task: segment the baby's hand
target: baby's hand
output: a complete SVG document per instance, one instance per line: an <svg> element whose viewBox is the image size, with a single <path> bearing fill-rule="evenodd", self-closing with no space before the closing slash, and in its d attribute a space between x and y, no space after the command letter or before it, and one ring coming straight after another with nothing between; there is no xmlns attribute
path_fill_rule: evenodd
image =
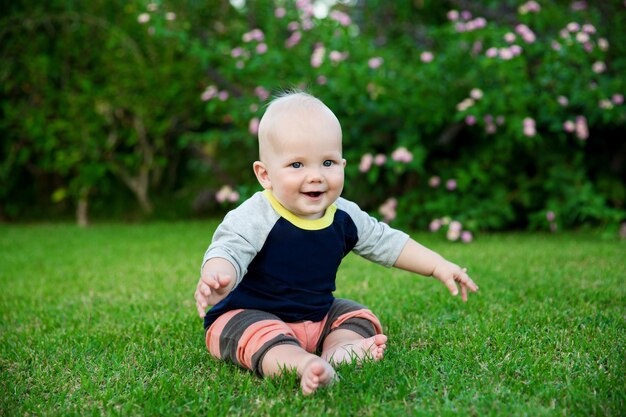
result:
<svg viewBox="0 0 626 417"><path fill-rule="evenodd" d="M461 287L462 301L467 302L468 298L468 291L475 292L479 289L467 273L467 268L461 268L457 265L444 259L444 261L436 266L433 272L433 276L444 284L449 289L450 293L454 296L458 295L458 291L457 282Z"/></svg>
<svg viewBox="0 0 626 417"><path fill-rule="evenodd" d="M220 301L227 295L231 288L231 283L232 279L229 275L221 273L211 273L207 276L203 275L199 281L194 295L199 316L203 319L207 307L217 304Z"/></svg>

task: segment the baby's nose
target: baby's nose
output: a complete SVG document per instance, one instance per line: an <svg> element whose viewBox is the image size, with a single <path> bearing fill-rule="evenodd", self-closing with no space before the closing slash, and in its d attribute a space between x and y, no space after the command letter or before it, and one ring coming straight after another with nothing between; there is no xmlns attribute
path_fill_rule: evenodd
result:
<svg viewBox="0 0 626 417"><path fill-rule="evenodd" d="M323 180L323 176L320 171L321 170L315 169L310 169L308 173L307 180L310 182L322 182Z"/></svg>

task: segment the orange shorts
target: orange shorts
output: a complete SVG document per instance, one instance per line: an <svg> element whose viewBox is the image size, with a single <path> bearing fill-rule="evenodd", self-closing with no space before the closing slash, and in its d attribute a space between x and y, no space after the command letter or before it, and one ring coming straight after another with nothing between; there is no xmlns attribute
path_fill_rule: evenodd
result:
<svg viewBox="0 0 626 417"><path fill-rule="evenodd" d="M282 344L291 344L299 346L311 353L317 353L321 352L324 341L331 332L337 329L346 329L351 330L366 338L382 333L382 327L377 317L369 310L363 306L353 301L341 299L335 299L332 306L325 318L319 322L306 321L294 323L286 323L273 314L258 310L233 310L223 314L206 330L206 344L209 351L215 358L227 360L262 375L261 363L266 352L274 346Z"/></svg>

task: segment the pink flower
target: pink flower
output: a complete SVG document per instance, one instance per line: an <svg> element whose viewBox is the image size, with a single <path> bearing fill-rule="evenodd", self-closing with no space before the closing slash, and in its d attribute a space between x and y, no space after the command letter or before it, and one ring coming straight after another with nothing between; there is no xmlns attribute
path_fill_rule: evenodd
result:
<svg viewBox="0 0 626 417"><path fill-rule="evenodd" d="M350 16L343 12L337 10L333 10L329 15L329 17L333 20L337 21L341 26L348 26L351 24L351 20Z"/></svg>
<svg viewBox="0 0 626 417"><path fill-rule="evenodd" d="M581 140L585 140L588 138L589 134L588 128L587 121L585 117L581 115L580 115L576 117L575 129L577 137Z"/></svg>
<svg viewBox="0 0 626 417"><path fill-rule="evenodd" d="M523 39L526 43L534 43L536 39L536 35L531 31L527 31L529 32L526 32L521 35Z"/></svg>
<svg viewBox="0 0 626 417"><path fill-rule="evenodd" d="M371 168L373 162L373 158L372 154L368 153L362 156L359 166L359 171L363 173L364 173L368 172Z"/></svg>
<svg viewBox="0 0 626 417"><path fill-rule="evenodd" d="M324 58L325 52L325 48L320 44L316 44L316 45L313 52L311 56L311 66L314 68L318 68L322 65Z"/></svg>
<svg viewBox="0 0 626 417"><path fill-rule="evenodd" d="M566 29L570 32L578 32L580 29L580 25L576 22L571 22L566 25Z"/></svg>
<svg viewBox="0 0 626 417"><path fill-rule="evenodd" d="M472 53L475 55L481 52L483 46L481 41L475 41L472 48Z"/></svg>
<svg viewBox="0 0 626 417"><path fill-rule="evenodd" d="M465 10L461 12L461 18L464 20L470 20L472 17L472 15L470 11Z"/></svg>
<svg viewBox="0 0 626 417"><path fill-rule="evenodd" d="M614 105L620 105L624 103L624 96L621 94L614 94L611 99Z"/></svg>
<svg viewBox="0 0 626 417"><path fill-rule="evenodd" d="M528 1L528 2L520 6L518 10L520 14L534 13L538 13L539 12L541 8L539 4L535 1Z"/></svg>
<svg viewBox="0 0 626 417"><path fill-rule="evenodd" d="M384 202L379 209L379 213L382 215L385 222L388 223L394 220L396 217L397 200L394 198L390 198Z"/></svg>
<svg viewBox="0 0 626 417"><path fill-rule="evenodd" d="M258 132L259 122L259 118L255 117L251 119L249 123L249 131L252 135L256 135Z"/></svg>
<svg viewBox="0 0 626 417"><path fill-rule="evenodd" d="M300 31L294 31L290 36L285 42L285 45L288 49L293 47L299 43L302 37L302 35Z"/></svg>
<svg viewBox="0 0 626 417"><path fill-rule="evenodd" d="M560 95L562 96L558 96L557 99L558 103L563 107L564 107L568 106L569 102L568 98L564 96Z"/></svg>
<svg viewBox="0 0 626 417"><path fill-rule="evenodd" d="M536 127L535 120L531 118L528 117L523 119L523 131L524 135L528 137L532 137L536 135Z"/></svg>
<svg viewBox="0 0 626 417"><path fill-rule="evenodd" d="M429 225L429 229L431 232L435 232L439 230L441 228L442 224L440 219L435 219L431 221Z"/></svg>
<svg viewBox="0 0 626 417"><path fill-rule="evenodd" d="M270 94L268 90L261 86L257 86L254 91L256 96L262 101L266 101Z"/></svg>
<svg viewBox="0 0 626 417"><path fill-rule="evenodd" d="M496 125L495 125L492 123L487 123L485 127L485 132L490 135L496 133L497 129Z"/></svg>
<svg viewBox="0 0 626 417"><path fill-rule="evenodd" d="M437 188L441 183L441 178L438 176L432 176L431 178L430 176L428 183L431 188Z"/></svg>
<svg viewBox="0 0 626 417"><path fill-rule="evenodd" d="M374 159L374 164L378 166L380 166L384 165L387 159L387 157L383 154L377 154Z"/></svg>
<svg viewBox="0 0 626 417"><path fill-rule="evenodd" d="M513 52L508 48L500 48L499 53L500 58L501 58L504 60L509 60L513 58Z"/></svg>
<svg viewBox="0 0 626 417"><path fill-rule="evenodd" d="M606 65L601 61L596 61L592 66L592 71L597 74L599 74L603 73L606 69Z"/></svg>
<svg viewBox="0 0 626 417"><path fill-rule="evenodd" d="M554 212L553 211L550 211L546 212L546 219L550 222L554 221L556 216Z"/></svg>
<svg viewBox="0 0 626 417"><path fill-rule="evenodd" d="M420 56L421 61L425 63L429 63L433 61L434 57L433 53L428 51L424 51L426 52L422 52Z"/></svg>
<svg viewBox="0 0 626 417"><path fill-rule="evenodd" d="M484 94L482 90L478 88L473 88L470 92L470 97L475 100L480 100L483 96Z"/></svg>
<svg viewBox="0 0 626 417"><path fill-rule="evenodd" d="M446 188L451 191L455 190L457 187L457 183L455 179L448 179L446 183Z"/></svg>
<svg viewBox="0 0 626 417"><path fill-rule="evenodd" d="M451 241L455 241L459 239L460 235L460 231L449 229L448 230L446 234L447 239Z"/></svg>
<svg viewBox="0 0 626 417"><path fill-rule="evenodd" d="M302 28L304 31L308 31L312 29L314 26L314 24L312 20L308 19L302 21Z"/></svg>
<svg viewBox="0 0 626 417"><path fill-rule="evenodd" d="M481 29L485 27L486 27L487 23L486 19L482 17L477 17L479 18L474 19L473 23L474 25L474 29Z"/></svg>
<svg viewBox="0 0 626 417"><path fill-rule="evenodd" d="M237 58L243 55L244 53L244 52L243 48L239 47L238 47L231 49L231 57L236 58Z"/></svg>
<svg viewBox="0 0 626 417"><path fill-rule="evenodd" d="M331 62L336 63L343 61L347 59L349 55L348 52L331 51L329 55Z"/></svg>
<svg viewBox="0 0 626 417"><path fill-rule="evenodd" d="M264 33L259 29L254 29L249 33L251 33L252 39L258 41L263 41L265 38Z"/></svg>
<svg viewBox="0 0 626 417"><path fill-rule="evenodd" d="M263 54L267 52L268 48L266 43L259 43L256 47L256 52L259 54Z"/></svg>
<svg viewBox="0 0 626 417"><path fill-rule="evenodd" d="M448 20L453 21L457 21L459 18L459 12L456 10L451 10L447 12L447 16Z"/></svg>
<svg viewBox="0 0 626 417"><path fill-rule="evenodd" d="M166 16L166 20L171 21L175 20L176 18L176 14L173 12L167 12L165 18Z"/></svg>
<svg viewBox="0 0 626 417"><path fill-rule="evenodd" d="M462 229L462 224L458 221L454 220L450 222L449 226L449 230L454 230L452 231L460 232Z"/></svg>
<svg viewBox="0 0 626 417"><path fill-rule="evenodd" d="M369 68L373 69L377 69L382 65L384 61L382 57L373 57L368 60L368 64Z"/></svg>
<svg viewBox="0 0 626 417"><path fill-rule="evenodd" d="M228 201L232 203L233 203L237 202L240 198L240 194L238 192L234 191L228 196Z"/></svg>
<svg viewBox="0 0 626 417"><path fill-rule="evenodd" d="M321 75L319 77L318 75L316 82L320 85L326 85L327 83L327 78L325 76Z"/></svg>
<svg viewBox="0 0 626 417"><path fill-rule="evenodd" d="M599 101L598 106L602 109L609 110L607 109L611 109L614 107L612 101L608 99L603 99Z"/></svg>
<svg viewBox="0 0 626 417"><path fill-rule="evenodd" d="M530 31L530 29L527 25L523 24L518 24L517 26L516 24L515 30L518 34L522 35Z"/></svg>
<svg viewBox="0 0 626 417"><path fill-rule="evenodd" d="M212 85L207 87L203 93L202 93L201 98L203 101L207 101L217 96L218 92L218 90L216 86Z"/></svg>
<svg viewBox="0 0 626 417"><path fill-rule="evenodd" d="M461 103L457 104L457 110L461 112L462 112L473 106L475 103L475 101L474 100L470 98L465 98Z"/></svg>
<svg viewBox="0 0 626 417"><path fill-rule="evenodd" d="M275 9L274 14L276 18L280 19L286 16L286 11L284 7L279 7Z"/></svg>
<svg viewBox="0 0 626 417"><path fill-rule="evenodd" d="M576 127L574 122L570 120L568 120L563 123L563 128L566 132L571 133L575 131Z"/></svg>
<svg viewBox="0 0 626 417"><path fill-rule="evenodd" d="M495 58L498 54L498 49L495 47L491 47L490 49L489 47L485 53L485 55L489 58Z"/></svg>
<svg viewBox="0 0 626 417"><path fill-rule="evenodd" d="M463 243L471 243L473 240L473 236L471 232L469 231L463 231L461 234L461 239Z"/></svg>
<svg viewBox="0 0 626 417"><path fill-rule="evenodd" d="M227 201L236 202L239 198L239 194L235 191L228 185L223 185L220 189L216 194L215 198L219 203L223 203Z"/></svg>
<svg viewBox="0 0 626 417"><path fill-rule="evenodd" d="M469 126L471 126L475 124L476 122L476 117L472 115L467 115L465 119L465 123Z"/></svg>
<svg viewBox="0 0 626 417"><path fill-rule="evenodd" d="M583 44L589 41L590 38L588 33L583 32L578 32L575 37L576 41L582 44Z"/></svg>
<svg viewBox="0 0 626 417"><path fill-rule="evenodd" d="M220 91L218 94L218 99L221 101L226 101L229 97L229 93L226 91Z"/></svg>
<svg viewBox="0 0 626 417"><path fill-rule="evenodd" d="M409 150L404 147L400 147L393 152L391 156L393 161L399 162L408 163L412 161L413 159L413 155Z"/></svg>
<svg viewBox="0 0 626 417"><path fill-rule="evenodd" d="M287 27L289 31L295 31L301 28L299 22L295 21L293 21L289 23Z"/></svg>
<svg viewBox="0 0 626 417"><path fill-rule="evenodd" d="M516 35L514 33L510 32L509 32L504 35L504 40L509 43L513 43L516 39Z"/></svg>
<svg viewBox="0 0 626 417"><path fill-rule="evenodd" d="M137 21L141 24L143 24L147 23L150 19L150 14L146 13L140 13L142 14L138 15Z"/></svg>
<svg viewBox="0 0 626 417"><path fill-rule="evenodd" d="M523 134L528 137L532 137L536 135L536 130L535 126L531 125L527 125L523 127Z"/></svg>
<svg viewBox="0 0 626 417"><path fill-rule="evenodd" d="M609 41L604 38L599 38L598 41L598 47L603 51L607 51L609 48Z"/></svg>

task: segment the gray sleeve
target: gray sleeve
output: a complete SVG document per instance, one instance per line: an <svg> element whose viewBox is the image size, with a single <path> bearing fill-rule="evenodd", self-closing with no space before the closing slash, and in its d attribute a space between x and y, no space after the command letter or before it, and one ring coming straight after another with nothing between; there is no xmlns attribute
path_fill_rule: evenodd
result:
<svg viewBox="0 0 626 417"><path fill-rule="evenodd" d="M240 283L247 271L248 266L263 246L268 235L279 217L277 213L272 209L270 203L259 192L227 214L214 233L212 241L204 256L201 269L208 260L214 258L223 258L230 262L236 270L236 286Z"/></svg>
<svg viewBox="0 0 626 417"><path fill-rule="evenodd" d="M379 221L362 210L354 203L339 197L337 201L337 207L347 212L357 227L358 237L358 241L353 251L359 255L369 260L380 264L389 267L394 265L404 247L409 239L409 235L403 232L392 228L388 225Z"/></svg>

